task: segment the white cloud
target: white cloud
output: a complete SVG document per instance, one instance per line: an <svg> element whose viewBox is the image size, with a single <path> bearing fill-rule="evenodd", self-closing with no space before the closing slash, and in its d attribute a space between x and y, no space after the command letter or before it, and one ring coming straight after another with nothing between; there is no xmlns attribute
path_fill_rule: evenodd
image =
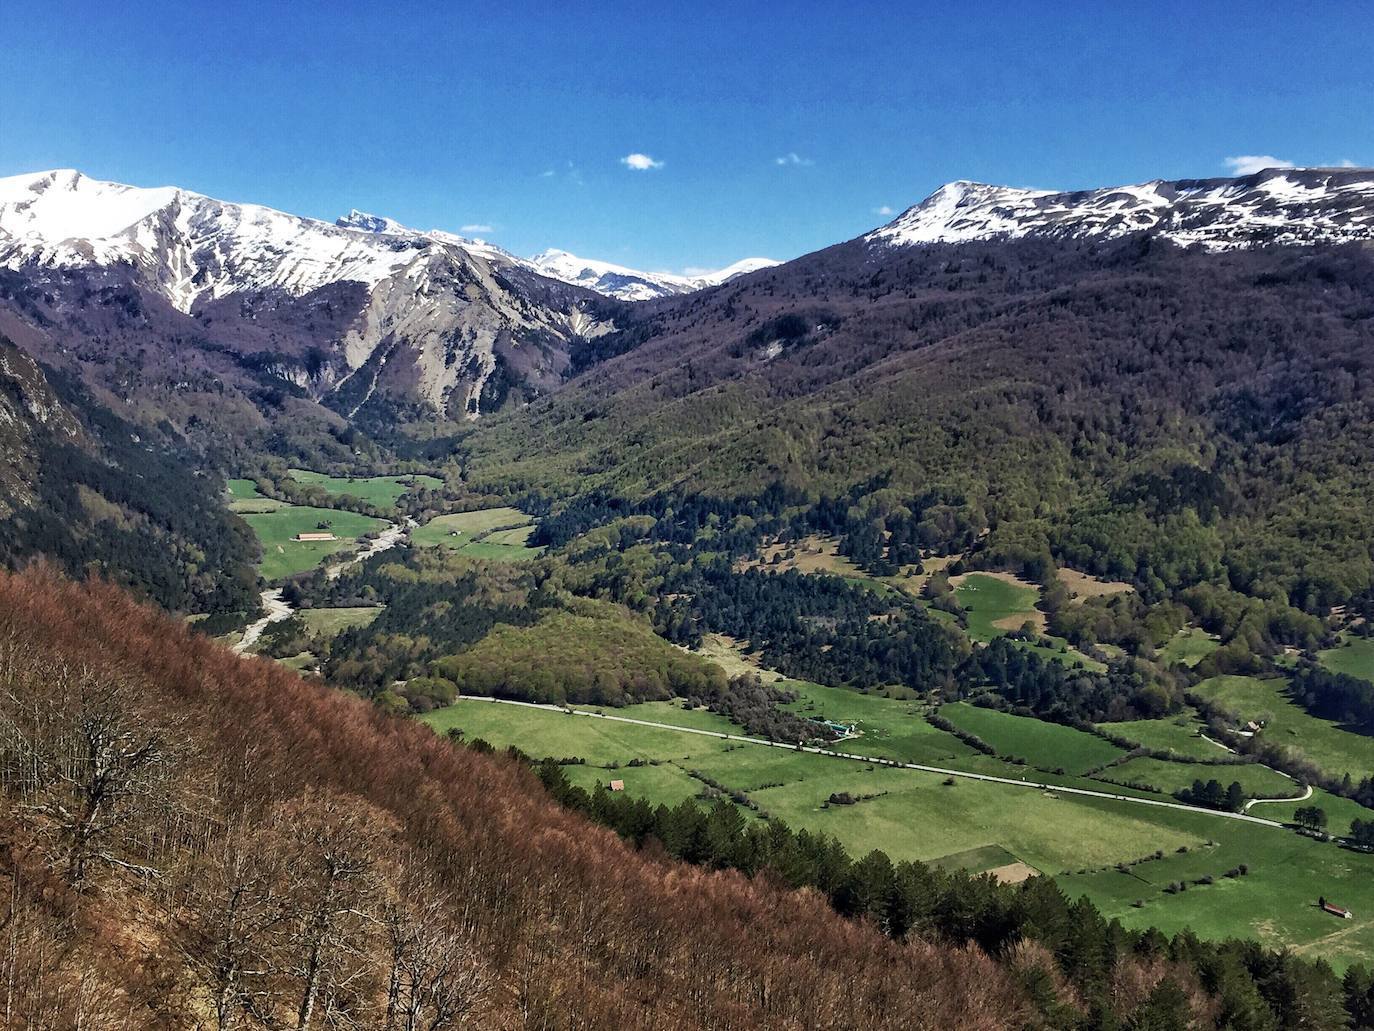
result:
<svg viewBox="0 0 1374 1031"><path fill-rule="evenodd" d="M557 173L554 169L548 169L539 174L541 178L550 178L555 177Z"/></svg>
<svg viewBox="0 0 1374 1031"><path fill-rule="evenodd" d="M790 152L783 156L775 158L775 164L779 166L809 166L814 165L814 161L808 158L804 158L800 156L795 152Z"/></svg>
<svg viewBox="0 0 1374 1031"><path fill-rule="evenodd" d="M1224 158L1224 162L1234 175L1249 175L1270 168L1291 168L1296 167L1294 162L1270 155L1241 155Z"/></svg>
<svg viewBox="0 0 1374 1031"><path fill-rule="evenodd" d="M621 163L631 170L640 171L655 170L663 168L665 163L660 160L656 160L644 153L634 152L620 159Z"/></svg>
<svg viewBox="0 0 1374 1031"><path fill-rule="evenodd" d="M460 232L467 233L490 233L494 231L494 227L488 224L467 224L460 227Z"/></svg>
<svg viewBox="0 0 1374 1031"><path fill-rule="evenodd" d="M874 214L882 216L890 216L895 213L893 208L888 205L882 205L872 210Z"/></svg>
<svg viewBox="0 0 1374 1031"><path fill-rule="evenodd" d="M1359 167L1357 163L1347 158L1348 159L1343 159L1338 163L1337 167L1344 168L1354 168Z"/></svg>

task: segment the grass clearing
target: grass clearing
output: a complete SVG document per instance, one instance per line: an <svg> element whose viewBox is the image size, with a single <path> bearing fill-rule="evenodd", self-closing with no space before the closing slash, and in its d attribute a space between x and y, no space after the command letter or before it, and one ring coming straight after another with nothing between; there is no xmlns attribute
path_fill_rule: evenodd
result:
<svg viewBox="0 0 1374 1031"><path fill-rule="evenodd" d="M1136 745L1154 750L1169 751L1179 756L1206 759L1219 757L1225 754L1225 749L1199 736L1206 728L1195 709L1190 707L1172 717L1098 724L1102 730L1130 741Z"/></svg>
<svg viewBox="0 0 1374 1031"><path fill-rule="evenodd" d="M445 546L471 558L495 561L526 561L542 555L543 548L528 547L527 541L535 528L531 517L511 506L439 516L411 532L411 542L418 546Z"/></svg>
<svg viewBox="0 0 1374 1031"><path fill-rule="evenodd" d="M364 534L382 529L386 525L384 521L350 512L304 506L287 505L270 512L247 513L244 517L256 534L262 546L263 555L258 568L262 576L269 581L312 569L333 554L351 546ZM296 534L316 532L320 523L326 523L338 540L301 542L292 539Z"/></svg>
<svg viewBox="0 0 1374 1031"><path fill-rule="evenodd" d="M1181 662L1188 667L1196 666L1200 661L1219 647L1219 642L1215 637L1198 627L1184 627L1169 642L1158 651L1159 660L1166 666Z"/></svg>
<svg viewBox="0 0 1374 1031"><path fill-rule="evenodd" d="M286 502L267 497L259 492L254 481L240 478L228 480L227 492L229 497L228 507L231 511L242 515L269 512L288 506Z"/></svg>
<svg viewBox="0 0 1374 1031"><path fill-rule="evenodd" d="M1353 635L1347 631L1341 635L1341 645L1335 648L1318 652L1319 663L1332 672L1344 674L1368 681L1374 682L1374 638L1364 638Z"/></svg>
<svg viewBox="0 0 1374 1031"><path fill-rule="evenodd" d="M369 625L383 610L379 607L339 607L337 608L316 608L300 610L299 616L312 633L328 637L332 637L346 629Z"/></svg>
<svg viewBox="0 0 1374 1031"><path fill-rule="evenodd" d="M1330 776L1340 777L1347 773L1357 781L1374 771L1374 738L1344 730L1335 723L1311 715L1290 700L1285 693L1286 681L1282 679L1263 680L1250 676L1226 675L1204 680L1193 688L1196 694L1211 701L1240 721L1255 720L1265 722L1264 739L1301 753Z"/></svg>
<svg viewBox="0 0 1374 1031"><path fill-rule="evenodd" d="M303 469L292 468L288 470L291 477L300 485L321 487L331 495L340 496L348 495L366 503L380 507L392 507L402 495L419 486L432 488L442 486L442 481L432 476L420 475L353 477L338 477Z"/></svg>
<svg viewBox="0 0 1374 1031"><path fill-rule="evenodd" d="M1125 752L1104 740L1086 732L1032 718L959 702L941 706L940 714L961 729L982 739L1003 755L1023 758L1032 765L1052 770L1060 768L1071 774L1080 774L1121 757Z"/></svg>
<svg viewBox="0 0 1374 1031"><path fill-rule="evenodd" d="M1045 626L1044 615L1034 608L1039 592L1038 586L1006 573L968 573L951 579L955 589L955 599L967 613L968 635L975 640L986 643L1029 622L1040 632Z"/></svg>

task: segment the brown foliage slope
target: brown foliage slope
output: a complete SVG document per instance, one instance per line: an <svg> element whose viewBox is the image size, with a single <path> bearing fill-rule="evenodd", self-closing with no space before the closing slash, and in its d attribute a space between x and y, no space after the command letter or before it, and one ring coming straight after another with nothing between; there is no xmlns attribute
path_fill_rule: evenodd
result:
<svg viewBox="0 0 1374 1031"><path fill-rule="evenodd" d="M0 853L13 926L30 925L68 951L27 977L35 993L50 992L50 1008L14 1026L63 1027L77 999L89 998L86 1026L214 1027L212 991L195 945L207 936L195 901L231 867L271 864L301 892L304 866L331 834L348 836L390 887L377 887L369 921L350 931L351 910L331 932L350 946L313 1026L383 1026L389 952L385 933L398 901L450 898L449 912L419 917L425 926L460 909L468 975L466 1019L487 1027L812 1027L995 1028L1024 1026L1030 1011L1002 968L978 952L889 941L867 926L838 918L819 897L665 861L626 848L616 836L556 807L521 764L452 747L425 729L264 662L242 660L109 586L66 583L41 570L0 576L0 680L19 683L21 669L87 668L85 675L134 687L141 717L181 734L176 781L187 791L182 818L162 817L122 858L162 873L138 877L126 867L106 867L73 892L56 873L37 820L6 794ZM288 963L263 984L258 1010L271 1007L285 1026L299 1026L300 971ZM263 1026L248 1008L232 1026ZM286 955L294 938L284 933L274 947Z"/></svg>

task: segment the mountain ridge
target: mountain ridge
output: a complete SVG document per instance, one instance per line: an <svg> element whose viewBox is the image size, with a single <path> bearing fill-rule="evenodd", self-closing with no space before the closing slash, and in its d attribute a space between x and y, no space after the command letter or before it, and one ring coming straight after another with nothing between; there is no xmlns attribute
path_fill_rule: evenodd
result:
<svg viewBox="0 0 1374 1031"><path fill-rule="evenodd" d="M1118 237L1137 232L1151 232L1181 245L1201 244L1211 250L1270 244L1336 243L1374 240L1374 170L1354 168L1270 168L1247 176L1168 180L1073 191L1033 190L959 180L948 183L883 226L861 237L865 242L898 246L1040 236L1079 240L1091 236Z"/></svg>

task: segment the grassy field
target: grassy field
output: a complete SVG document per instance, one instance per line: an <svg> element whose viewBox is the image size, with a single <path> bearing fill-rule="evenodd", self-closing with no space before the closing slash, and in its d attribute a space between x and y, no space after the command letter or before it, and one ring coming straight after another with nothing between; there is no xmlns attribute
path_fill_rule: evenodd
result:
<svg viewBox="0 0 1374 1031"><path fill-rule="evenodd" d="M1357 637L1347 632L1342 635L1342 646L1320 652L1318 657L1321 664L1333 672L1340 673L1374 682L1374 639Z"/></svg>
<svg viewBox="0 0 1374 1031"><path fill-rule="evenodd" d="M1168 666L1180 661L1191 668L1220 646L1216 638L1197 627L1185 627L1176 634L1158 653L1161 662Z"/></svg>
<svg viewBox="0 0 1374 1031"><path fill-rule="evenodd" d="M960 728L984 740L1001 754L1022 758L1033 765L1050 769L1063 768L1067 773L1080 774L1125 755L1121 749L1091 734L1076 729L960 702L943 706L939 713Z"/></svg>
<svg viewBox="0 0 1374 1031"><path fill-rule="evenodd" d="M1134 864L1123 872L1112 868L1058 878L1061 886L1069 895L1087 894L1106 915L1134 928L1157 926L1168 935L1189 928L1203 938L1249 937L1275 948L1290 947L1307 958L1326 958L1339 972L1353 962L1366 962L1374 952L1374 859L1291 833L1238 823L1207 834L1214 843L1179 853L1166 849L1163 858ZM1354 921L1336 919L1316 908L1320 894L1355 912ZM1188 890L1171 895L1164 888L1182 880ZM1223 875L1243 863L1249 872L1231 879ZM1180 814L1180 823L1207 818ZM1195 883L1210 876L1212 884Z"/></svg>
<svg viewBox="0 0 1374 1031"><path fill-rule="evenodd" d="M1033 585L1024 585L1007 578L984 573L971 573L959 579L955 591L955 600L966 610L969 637L985 643L1010 631L1018 629L1026 622L1030 622L1043 630L1044 617L1034 607L1038 597L1038 589Z"/></svg>
<svg viewBox="0 0 1374 1031"><path fill-rule="evenodd" d="M1287 832L1212 816L963 780L946 787L943 777L684 733L479 701L462 701L422 718L439 731L460 726L468 737L483 737L500 748L513 743L531 755L581 756L588 764L564 767L571 781L587 787L621 778L629 792L669 805L698 794L703 786L687 772L696 769L733 790L744 790L761 808L792 825L834 834L855 854L879 847L895 859L916 858L983 871L1018 861L1055 876L1071 895L1086 894L1108 914L1135 928L1156 924L1171 932L1190 926L1204 937L1255 936L1272 945L1290 944L1306 955L1327 957L1339 968L1374 950L1374 860ZM934 754L949 737L908 716L905 702L805 684L799 706L814 705L830 718L860 721L889 749ZM731 733L732 726L711 713L684 710L676 703L649 703L615 711L629 717ZM1311 906L1320 893L1354 909L1357 920L1340 925ZM1212 876L1217 883L1170 895L1163 888L1172 881ZM829 806L826 799L839 790L868 799L851 806ZM1257 807L1261 815L1281 819L1290 804ZM1158 851L1164 856L1119 872L1114 868ZM1243 861L1249 876L1229 880L1220 875ZM1015 728L1019 739L1029 738L1029 728ZM865 738L845 742L854 751Z"/></svg>
<svg viewBox="0 0 1374 1031"><path fill-rule="evenodd" d="M300 617L312 633L331 637L346 629L370 624L382 610L378 607L305 608L299 612Z"/></svg>
<svg viewBox="0 0 1374 1031"><path fill-rule="evenodd" d="M263 556L259 566L260 574L269 581L313 568L329 556L353 544L359 536L385 527L384 521L349 512L303 506L283 506L274 511L244 514L245 518L262 544ZM327 522L338 540L318 542L298 542L290 539L300 532L315 532L320 522Z"/></svg>
<svg viewBox="0 0 1374 1031"><path fill-rule="evenodd" d="M473 558L500 561L523 561L537 557L544 549L528 547L526 542L534 529L532 518L515 508L502 507L491 509L439 516L411 532L411 542L418 546L440 546L447 547Z"/></svg>
<svg viewBox="0 0 1374 1031"><path fill-rule="evenodd" d="M1278 798L1302 794L1295 783L1274 770L1259 764L1214 765L1198 763L1174 762L1146 757L1139 757L1102 772L1102 777L1117 781L1146 783L1167 794L1189 787L1197 780L1208 781L1214 778L1225 787L1237 781L1249 798Z"/></svg>
<svg viewBox="0 0 1374 1031"><path fill-rule="evenodd" d="M1190 707L1178 715L1164 718L1099 724L1100 728L1148 749L1170 751L1180 756L1198 758L1215 758L1224 754L1225 749L1198 736L1205 728L1196 711Z"/></svg>
<svg viewBox="0 0 1374 1031"><path fill-rule="evenodd" d="M967 634L973 640L984 643L1018 629L1029 621L1045 643L1020 642L1019 646L1035 653L1045 660L1058 660L1071 667L1077 664L1094 671L1105 671L1105 665L1071 648L1065 640L1044 634L1045 615L1034 607L1039 597L1039 587L1003 573L971 573L954 579L956 601L967 612Z"/></svg>
<svg viewBox="0 0 1374 1031"><path fill-rule="evenodd" d="M1257 719L1265 721L1264 740L1300 752L1328 774L1339 777L1348 772L1357 781L1374 770L1374 738L1342 730L1338 725L1311 715L1288 699L1284 691L1286 681L1281 679L1261 680L1253 677L1230 675L1214 677L1200 683L1192 690L1242 720Z"/></svg>
<svg viewBox="0 0 1374 1031"><path fill-rule="evenodd" d="M335 496L350 495L360 500L379 507L391 506L404 494L418 486L435 487L442 486L442 481L432 476L420 475L359 477L335 477L307 470L294 468L288 470L292 478L302 485L318 486Z"/></svg>
<svg viewBox="0 0 1374 1031"><path fill-rule="evenodd" d="M247 479L230 479L228 483L229 505L230 510L241 515L274 511L288 506L285 502L266 497L257 490L254 481Z"/></svg>
<svg viewBox="0 0 1374 1031"><path fill-rule="evenodd" d="M785 681L781 686L798 694L800 699L786 707L810 717L823 718L855 727L858 735L843 742L843 750L859 754L878 756L921 764L953 767L981 757L976 751L955 737L930 725L923 717L924 707L915 703L798 681Z"/></svg>

